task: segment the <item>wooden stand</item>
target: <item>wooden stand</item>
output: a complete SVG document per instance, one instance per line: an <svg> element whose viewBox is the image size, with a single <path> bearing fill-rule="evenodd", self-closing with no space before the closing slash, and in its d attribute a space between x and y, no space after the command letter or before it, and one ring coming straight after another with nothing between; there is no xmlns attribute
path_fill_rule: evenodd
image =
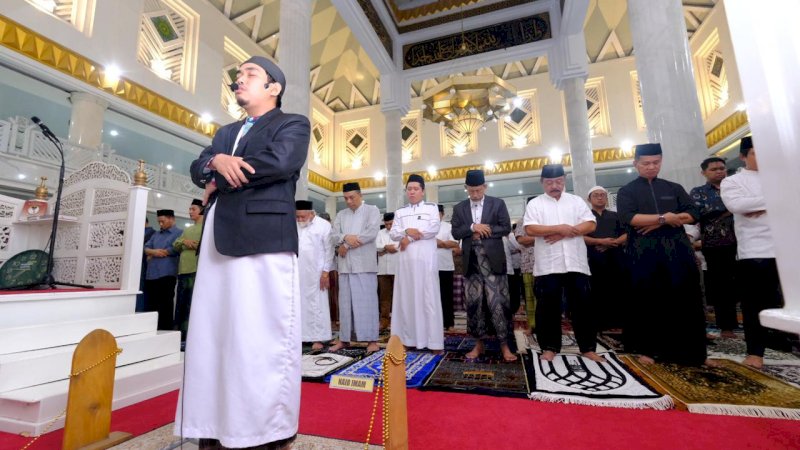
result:
<svg viewBox="0 0 800 450"><path fill-rule="evenodd" d="M386 352L400 359L398 364L390 358L386 360L384 368L389 389L388 408L384 409L384 414L388 414L388 426L389 430L388 437L385 443L385 449L400 450L408 449L408 435L405 361L403 357L405 350L399 336L392 335L389 339Z"/></svg>
<svg viewBox="0 0 800 450"><path fill-rule="evenodd" d="M73 355L64 434L62 450L99 450L106 449L132 438L132 434L119 432L110 433L110 426L116 357L119 352L115 338L106 330L98 329L93 331L81 340Z"/></svg>

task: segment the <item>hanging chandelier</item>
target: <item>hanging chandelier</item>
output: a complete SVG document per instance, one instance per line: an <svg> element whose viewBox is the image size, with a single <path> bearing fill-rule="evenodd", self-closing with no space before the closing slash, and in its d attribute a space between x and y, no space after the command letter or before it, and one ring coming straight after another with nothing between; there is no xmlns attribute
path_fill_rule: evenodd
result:
<svg viewBox="0 0 800 450"><path fill-rule="evenodd" d="M472 76L454 76L423 93L423 117L427 119L469 136L482 128L486 121L496 121L504 118L511 109L511 102L516 96L516 91L511 85L495 75L476 75Z"/></svg>

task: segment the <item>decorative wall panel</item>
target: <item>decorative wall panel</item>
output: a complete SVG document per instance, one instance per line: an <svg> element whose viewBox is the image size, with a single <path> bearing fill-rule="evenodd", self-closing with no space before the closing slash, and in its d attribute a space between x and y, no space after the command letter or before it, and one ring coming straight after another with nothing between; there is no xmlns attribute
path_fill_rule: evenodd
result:
<svg viewBox="0 0 800 450"><path fill-rule="evenodd" d="M634 102L634 107L638 130L644 130L646 127L646 122L644 117L641 91L641 87L639 83L637 71L631 71L630 74L632 91Z"/></svg>
<svg viewBox="0 0 800 450"><path fill-rule="evenodd" d="M611 131L607 97L605 91L603 77L586 80L585 86L587 107L591 136L611 136Z"/></svg>
<svg viewBox="0 0 800 450"><path fill-rule="evenodd" d="M341 127L341 160L340 170L345 169L351 169L356 170L368 167L370 158L370 136L369 119L365 120L343 123Z"/></svg>
<svg viewBox="0 0 800 450"><path fill-rule="evenodd" d="M537 103L536 90L518 92L517 97L520 101L518 106L512 103L513 108L508 116L509 120L503 120L500 127L499 125L501 148L520 148L541 142L541 134L538 107Z"/></svg>
<svg viewBox="0 0 800 450"><path fill-rule="evenodd" d="M412 111L405 117L401 119L402 158L403 163L417 160L421 158L421 139L420 135L421 125L421 116L420 111Z"/></svg>

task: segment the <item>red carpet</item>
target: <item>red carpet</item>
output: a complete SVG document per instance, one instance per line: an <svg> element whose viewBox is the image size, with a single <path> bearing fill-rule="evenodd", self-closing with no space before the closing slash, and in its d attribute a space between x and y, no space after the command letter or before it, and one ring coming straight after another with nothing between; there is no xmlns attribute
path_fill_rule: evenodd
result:
<svg viewBox="0 0 800 450"><path fill-rule="evenodd" d="M526 400L463 394L408 390L410 449L569 449L800 449L800 422L795 421L692 414L679 411L661 411L618 409L543 403ZM300 425L300 433L364 442L373 400L372 394L329 389L325 384L303 383ZM173 421L177 397L177 391L117 411L112 414L112 429L140 435ZM62 434L60 430L41 437L30 450L60 449ZM0 432L0 450L19 450L29 439ZM379 419L373 432L373 443L380 444L381 429Z"/></svg>
<svg viewBox="0 0 800 450"><path fill-rule="evenodd" d="M178 390L154 398L150 400L112 412L111 431L121 431L131 433L136 436L141 435L174 421L176 404L178 399ZM60 449L63 437L63 430L58 430L42 436L28 450L47 450ZM0 450L19 450L31 439L7 433L0 433Z"/></svg>

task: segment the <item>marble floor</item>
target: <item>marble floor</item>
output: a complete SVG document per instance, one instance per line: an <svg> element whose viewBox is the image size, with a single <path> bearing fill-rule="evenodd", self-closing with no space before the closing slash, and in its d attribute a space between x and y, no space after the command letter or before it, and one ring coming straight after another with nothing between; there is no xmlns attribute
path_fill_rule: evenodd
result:
<svg viewBox="0 0 800 450"><path fill-rule="evenodd" d="M173 424L169 424L114 447L111 450L198 450L196 440L185 439L182 443L180 438L173 435ZM365 448L363 443L354 442L301 434L297 438L292 447L293 450L356 450ZM380 446L370 445L369 450L380 450Z"/></svg>

